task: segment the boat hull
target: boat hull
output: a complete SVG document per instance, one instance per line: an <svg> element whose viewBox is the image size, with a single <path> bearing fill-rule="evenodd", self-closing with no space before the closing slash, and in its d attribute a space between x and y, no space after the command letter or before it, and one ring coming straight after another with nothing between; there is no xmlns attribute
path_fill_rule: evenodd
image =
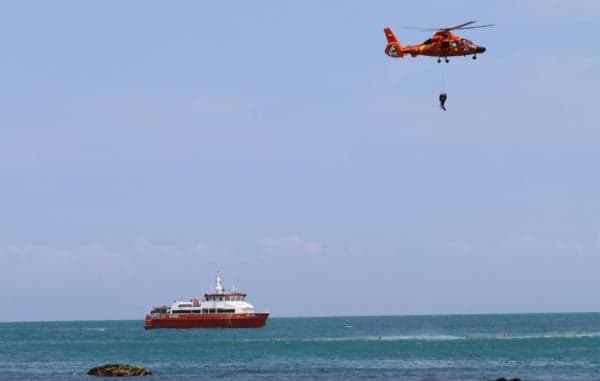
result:
<svg viewBox="0 0 600 381"><path fill-rule="evenodd" d="M181 329L196 328L258 328L263 327L266 323L269 313L204 313L200 314L192 313L187 313L183 314L164 314L160 316L147 315L144 324L144 329L171 328Z"/></svg>

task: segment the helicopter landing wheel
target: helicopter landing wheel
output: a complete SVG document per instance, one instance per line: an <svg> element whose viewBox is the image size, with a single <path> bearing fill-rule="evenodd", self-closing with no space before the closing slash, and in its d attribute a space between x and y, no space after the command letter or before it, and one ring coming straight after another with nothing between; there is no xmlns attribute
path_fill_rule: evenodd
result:
<svg viewBox="0 0 600 381"><path fill-rule="evenodd" d="M473 55L472 59L475 60L477 59L477 56L475 55Z"/></svg>
<svg viewBox="0 0 600 381"><path fill-rule="evenodd" d="M445 63L449 63L449 59L447 58L445 58Z"/></svg>
<svg viewBox="0 0 600 381"><path fill-rule="evenodd" d="M437 61L439 63L441 63L441 58L438 58Z"/></svg>

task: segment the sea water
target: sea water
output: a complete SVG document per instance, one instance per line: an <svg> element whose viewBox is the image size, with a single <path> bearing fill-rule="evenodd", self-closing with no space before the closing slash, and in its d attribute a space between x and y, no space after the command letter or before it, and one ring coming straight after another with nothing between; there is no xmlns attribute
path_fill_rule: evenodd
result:
<svg viewBox="0 0 600 381"><path fill-rule="evenodd" d="M142 321L101 321L0 323L0 380L90 380L86 373L89 368L106 363L127 363L142 366L153 371L153 375L145 378L149 380L406 380L432 381L440 380L482 380L518 377L524 380L600 380L600 314L463 315L439 316L343 317L308 318L271 318L262 329L230 329L144 330Z"/></svg>

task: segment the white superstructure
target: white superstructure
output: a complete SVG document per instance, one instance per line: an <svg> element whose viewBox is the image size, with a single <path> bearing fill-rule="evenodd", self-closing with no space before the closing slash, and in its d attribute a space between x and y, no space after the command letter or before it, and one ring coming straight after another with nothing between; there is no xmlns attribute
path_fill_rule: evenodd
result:
<svg viewBox="0 0 600 381"><path fill-rule="evenodd" d="M235 291L225 291L222 279L219 273L216 274L216 285L214 293L206 293L202 299L192 299L189 301L176 301L167 308L166 312L172 314L195 313L254 313L254 306L246 301L245 302L246 293Z"/></svg>

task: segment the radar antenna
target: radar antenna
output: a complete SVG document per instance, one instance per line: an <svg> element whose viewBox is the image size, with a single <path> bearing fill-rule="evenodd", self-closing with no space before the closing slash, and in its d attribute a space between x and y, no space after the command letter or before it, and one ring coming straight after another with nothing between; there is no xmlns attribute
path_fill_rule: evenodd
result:
<svg viewBox="0 0 600 381"><path fill-rule="evenodd" d="M223 283L219 272L217 272L216 279L216 292L219 293L223 293L224 291Z"/></svg>

